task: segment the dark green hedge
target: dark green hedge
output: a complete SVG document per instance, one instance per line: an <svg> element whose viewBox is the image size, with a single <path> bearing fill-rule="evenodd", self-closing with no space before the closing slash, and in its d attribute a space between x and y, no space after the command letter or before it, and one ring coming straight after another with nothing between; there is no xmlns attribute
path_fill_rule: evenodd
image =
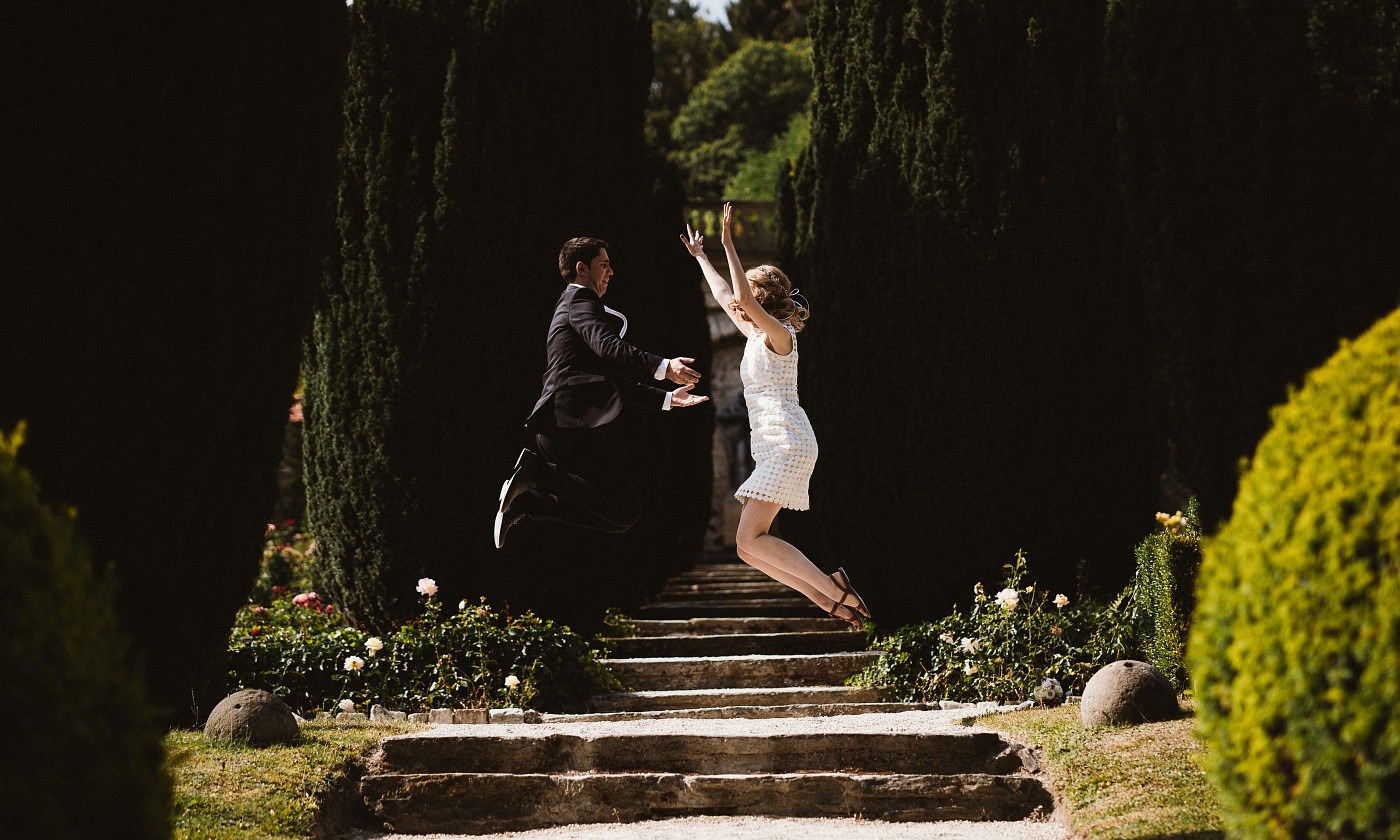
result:
<svg viewBox="0 0 1400 840"><path fill-rule="evenodd" d="M1046 581L1071 590L1079 561L1088 561L1105 594L1126 584L1132 547L1155 500L1157 449L1150 423L1145 326L1112 169L1112 118L1101 72L1102 7L1094 4L946 2L817 4L811 17L816 84L811 147L780 199L792 212L792 269L815 309L803 342L802 392L822 444L808 540L820 561L869 564L861 585L880 619L897 623L942 614L979 579L992 578L1005 557L1023 547L1036 557Z"/></svg>
<svg viewBox="0 0 1400 840"><path fill-rule="evenodd" d="M1206 547L1188 659L1197 688L1199 726L1208 743L1207 770L1221 796L1222 814L1233 837L1400 837L1400 716L1400 525L1400 314L1397 310L1353 343L1347 343L1273 414L1273 424L1248 465L1228 524Z"/></svg>
<svg viewBox="0 0 1400 840"><path fill-rule="evenodd" d="M816 308L803 344L802 394L824 446L812 487L818 517L798 529L817 557L881 569L865 595L882 617L896 622L935 615L1018 546L1036 555L1048 580L1070 582L1081 568L1107 592L1127 582L1145 515L1197 495L1207 531L1234 498L1235 464L1265 429L1267 409L1342 336L1353 335L1397 302L1394 266L1400 263L1400 159L1395 8L1379 0L1290 0L1272 4L1122 0L1095 2L944 0L817 4L808 22L814 45L813 144L779 191L788 266Z"/></svg>
<svg viewBox="0 0 1400 840"><path fill-rule="evenodd" d="M1162 425L1174 449L1173 473L1199 498L1203 525L1210 531L1228 511L1239 481L1236 466L1268 428L1268 409L1284 398L1285 388L1328 357L1340 337L1356 335L1397 304L1395 229L1400 226L1400 98L1400 9L1387 0L1284 0L1268 3L1204 0L1116 0L1108 6L1106 58L1118 128L1118 172L1148 312Z"/></svg>
<svg viewBox="0 0 1400 840"><path fill-rule="evenodd" d="M0 817L7 836L81 840L94 837L155 839L170 836L171 782L164 772L161 734L114 612L110 576L95 574L88 547L77 535L72 511L55 511L43 503L33 477L14 460L19 437L0 434L0 580L0 662L0 705L13 724L6 735L6 761L0 764L0 787L5 791Z"/></svg>
<svg viewBox="0 0 1400 840"><path fill-rule="evenodd" d="M1195 604L1195 587L1201 559L1201 536L1197 503L1193 497L1185 513L1178 511L1171 515L1159 514L1162 528L1153 532L1138 545L1135 551L1136 566L1132 589L1137 608L1143 658L1169 679L1176 690L1181 692L1190 686L1185 664L1186 645Z"/></svg>
<svg viewBox="0 0 1400 840"><path fill-rule="evenodd" d="M650 23L640 3L607 0L562 4L365 0L354 4L339 205L341 250L323 282L308 350L306 452L309 518L319 543L329 595L353 617L380 629L414 614L410 583L421 576L435 577L448 601L480 595L578 625L600 621L604 605L633 605L697 550L709 510L709 411L631 417L617 426L647 504L642 525L623 538L523 527L503 553L493 549L490 532L498 490L526 437L522 423L538 394L546 328L558 293L557 251L566 238L588 234L609 240L617 275L607 301L630 317L628 340L664 355L708 356L700 290L674 237L683 228L674 180L643 154L642 120L650 73Z"/></svg>
<svg viewBox="0 0 1400 840"><path fill-rule="evenodd" d="M221 699L222 684L205 680L206 665L219 657L233 615L256 573L262 534L275 499L275 478L312 284L330 244L337 94L343 66L344 0L298 2L89 4L58 0L52 4L7 6L0 32L5 73L6 153L0 157L0 176L12 214L3 228L4 303L0 307L0 426L28 418L32 432L21 458L42 478L53 502L78 508L78 528L100 559L116 567L120 618L147 662L152 700L187 723Z"/></svg>

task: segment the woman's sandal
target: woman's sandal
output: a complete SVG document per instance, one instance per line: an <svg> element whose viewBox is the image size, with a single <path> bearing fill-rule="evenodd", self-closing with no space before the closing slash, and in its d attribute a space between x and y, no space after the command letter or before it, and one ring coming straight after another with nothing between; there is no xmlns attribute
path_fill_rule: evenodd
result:
<svg viewBox="0 0 1400 840"><path fill-rule="evenodd" d="M855 603L852 608L866 618L870 618L870 613L867 606L859 594L855 592L843 568L839 568L828 577L842 592L842 597L837 606L844 605L848 597L854 597Z"/></svg>
<svg viewBox="0 0 1400 840"><path fill-rule="evenodd" d="M831 606L827 611L830 616L843 621L851 625L857 629L864 629L864 624L858 611L852 606L845 603L846 595L844 595L840 601L833 601ZM840 611L844 608L849 615L842 615Z"/></svg>

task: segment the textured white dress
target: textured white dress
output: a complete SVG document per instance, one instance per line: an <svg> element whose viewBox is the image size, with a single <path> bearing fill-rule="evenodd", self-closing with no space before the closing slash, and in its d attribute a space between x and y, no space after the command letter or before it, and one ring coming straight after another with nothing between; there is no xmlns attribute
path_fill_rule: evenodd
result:
<svg viewBox="0 0 1400 840"><path fill-rule="evenodd" d="M798 353L795 329L785 324L793 339L792 351L783 357L768 349L762 330L752 328L739 366L751 431L751 452L756 465L755 471L736 491L735 496L742 502L746 498L769 501L794 510L809 510L809 482L818 454L817 441L807 416L799 404L797 387Z"/></svg>

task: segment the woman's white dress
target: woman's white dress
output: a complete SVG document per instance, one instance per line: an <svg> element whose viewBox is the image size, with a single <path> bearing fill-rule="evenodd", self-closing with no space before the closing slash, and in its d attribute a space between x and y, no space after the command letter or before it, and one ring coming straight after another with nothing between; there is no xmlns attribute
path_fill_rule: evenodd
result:
<svg viewBox="0 0 1400 840"><path fill-rule="evenodd" d="M741 502L746 498L769 501L794 510L809 510L809 482L818 454L816 438L807 416L799 404L797 387L798 353L795 329L785 324L793 339L792 351L784 357L767 348L762 330L751 328L740 366L741 377L751 430L751 450L756 466L754 473L738 488L735 495Z"/></svg>

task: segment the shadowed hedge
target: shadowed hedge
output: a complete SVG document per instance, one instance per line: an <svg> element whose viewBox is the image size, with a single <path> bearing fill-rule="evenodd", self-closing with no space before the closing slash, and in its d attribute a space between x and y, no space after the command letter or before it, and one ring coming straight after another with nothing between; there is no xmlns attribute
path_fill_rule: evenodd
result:
<svg viewBox="0 0 1400 840"><path fill-rule="evenodd" d="M527 436L522 424L540 390L546 328L561 287L557 250L572 235L607 238L618 274L606 301L631 319L628 340L660 354L708 357L700 289L674 236L683 226L674 181L643 155L642 118L651 71L650 28L644 3L609 0L563 4L365 0L354 5L338 217L342 249L323 282L308 350L306 450L309 513L330 598L354 618L380 630L415 613L412 581L433 576L448 602L480 595L581 626L600 622L604 606L633 606L697 550L709 511L709 414L707 410L627 417L617 428L646 502L642 524L622 538L522 526L502 553L493 548L490 529L498 492Z"/></svg>
<svg viewBox="0 0 1400 840"><path fill-rule="evenodd" d="M336 108L343 56L343 1L306 2L86 4L7 5L2 17L7 153L0 158L7 205L17 210L4 226L4 294L0 309L0 427L27 418L31 435L20 459L42 477L49 503L78 508L78 528L99 563L116 569L118 614L147 665L152 698L171 717L189 722L223 696L220 675L204 668L221 654L232 619L257 572L263 531L275 497L275 476L316 265L329 246Z"/></svg>
<svg viewBox="0 0 1400 840"><path fill-rule="evenodd" d="M1290 0L1277 4L1227 3L910 0L891 3L817 4L810 19L816 80L810 149L780 186L781 239L795 277L817 309L804 343L803 396L824 447L812 488L818 517L793 523L820 559L881 570L861 586L882 620L899 622L940 613L1017 547L1031 551L1054 584L1068 588L1081 568L1103 592L1124 584L1153 510L1179 509L1195 494L1207 532L1233 499L1236 461L1256 442L1286 385L1395 303L1400 184L1395 9L1379 0Z"/></svg>

